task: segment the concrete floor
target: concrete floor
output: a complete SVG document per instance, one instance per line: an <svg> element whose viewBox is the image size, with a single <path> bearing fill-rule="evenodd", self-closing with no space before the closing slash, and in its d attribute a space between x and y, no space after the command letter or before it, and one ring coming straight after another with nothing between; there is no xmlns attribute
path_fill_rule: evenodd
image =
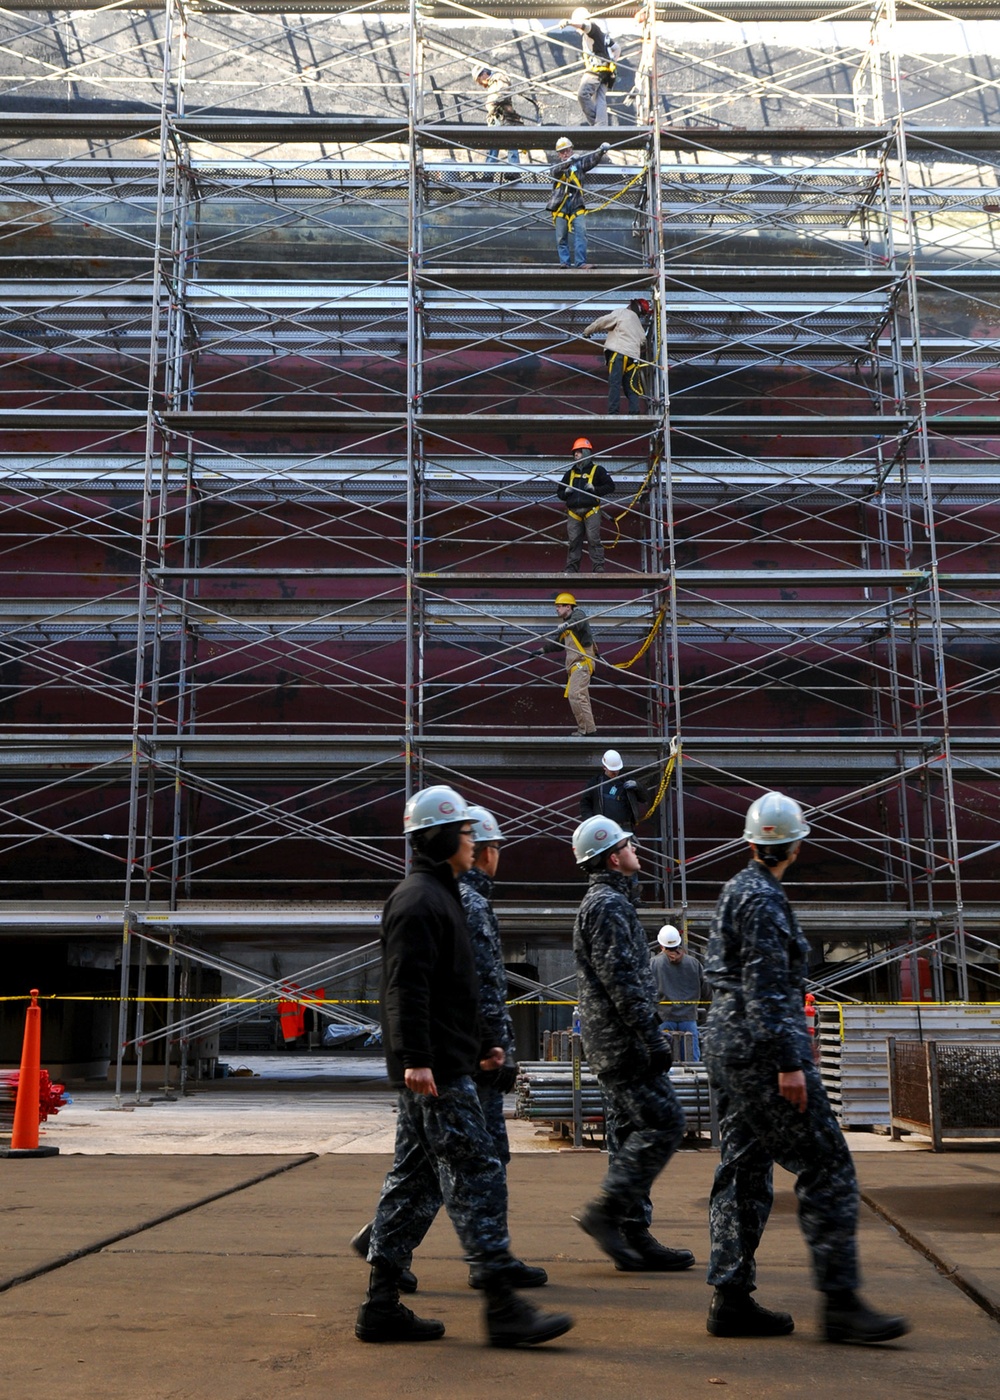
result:
<svg viewBox="0 0 1000 1400"><path fill-rule="evenodd" d="M483 1348L479 1299L470 1289L448 1221L439 1218L418 1257L418 1310L447 1323L446 1339L419 1347L365 1347L353 1338L353 1318L367 1275L347 1241L372 1210L389 1155L370 1149L391 1138L392 1098L372 1084L362 1094L311 1084L281 1090L264 1082L224 1083L186 1100L114 1112L107 1093L84 1092L52 1122L44 1140L61 1146L58 1158L0 1161L0 1208L6 1227L0 1274L0 1395L51 1400L324 1400L339 1394L366 1397L425 1395L460 1400L720 1394L736 1399L838 1400L894 1390L918 1400L979 1400L995 1391L1000 1362L1000 1153L966 1150L936 1155L914 1145L857 1154L864 1195L860 1235L867 1293L873 1302L909 1313L915 1331L898 1345L870 1351L817 1344L812 1291L789 1178L780 1172L774 1211L760 1254L761 1301L794 1311L798 1330L789 1338L754 1343L713 1339L705 1331L706 1208L716 1156L710 1149L681 1151L655 1188L656 1228L667 1242L695 1249L700 1267L675 1277L618 1275L569 1217L601 1179L602 1154L556 1150L529 1125L518 1125L510 1173L512 1243L524 1257L549 1267L551 1283L535 1301L573 1313L578 1326L560 1342L521 1354Z"/></svg>

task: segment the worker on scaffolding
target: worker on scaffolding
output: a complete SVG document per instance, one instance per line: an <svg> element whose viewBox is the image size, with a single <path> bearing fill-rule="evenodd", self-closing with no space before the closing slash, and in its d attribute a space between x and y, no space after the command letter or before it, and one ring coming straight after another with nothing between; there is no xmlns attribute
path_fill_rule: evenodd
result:
<svg viewBox="0 0 1000 1400"><path fill-rule="evenodd" d="M583 333L586 338L601 334L605 334L604 355L608 376L608 415L619 414L622 391L624 386L628 415L640 415L644 410L643 368L646 352L648 319L651 313L651 304L646 298L634 298L628 304L596 319L587 326Z"/></svg>
<svg viewBox="0 0 1000 1400"><path fill-rule="evenodd" d="M608 126L607 92L614 87L617 73L616 61L621 55L620 47L600 22L592 18L588 9L580 7L574 10L568 19L559 28L573 27L582 36L584 71L577 93L578 101L585 120L590 125Z"/></svg>
<svg viewBox="0 0 1000 1400"><path fill-rule="evenodd" d="M458 876L459 893L471 937L479 988L480 1011L490 1043L503 1048L506 1058L500 1069L478 1070L474 1078L485 1121L504 1172L503 1214L506 1221L506 1168L511 1156L504 1116L504 1095L514 1087L517 1072L514 1030L506 1002L507 984L499 927L491 903L494 878L498 868L502 833L493 815L482 806L470 805L467 810L473 827L474 859L472 867ZM515 1288L539 1287L547 1283L546 1271L513 1258L507 1268L507 1281ZM412 1256L401 1261L400 1291L413 1294L419 1285L411 1267ZM350 1241L354 1251L367 1258L373 1229L370 1222ZM431 1212L432 1201L425 1201L421 1214L424 1235L438 1212ZM473 1264L469 1274L470 1288L484 1288L483 1272ZM406 1160L395 1162L389 1176L406 1175Z"/></svg>
<svg viewBox="0 0 1000 1400"><path fill-rule="evenodd" d="M569 702L577 727L572 733L579 737L585 737L597 733L589 697L589 687L597 655L597 647L588 617L577 605L575 595L563 591L553 600L560 623L554 638L541 643L540 653L564 651L567 679L564 696Z"/></svg>
<svg viewBox="0 0 1000 1400"><path fill-rule="evenodd" d="M418 1318L400 1302L401 1274L443 1202L485 1293L487 1340L494 1346L534 1345L564 1334L573 1324L569 1315L542 1313L515 1294L506 1223L506 1180L476 1092L473 1074L503 1067L505 1049L491 1043L479 1010L479 988L470 935L458 889L458 877L473 866L475 828L463 797L443 784L419 791L406 802L402 826L414 852L411 871L389 896L382 917L381 1020L389 1081L398 1091L394 1165L386 1177L372 1226L368 1254L371 1271L368 1294L357 1315L356 1336L364 1342L413 1342L440 1339L446 1329L439 1320Z"/></svg>
<svg viewBox="0 0 1000 1400"><path fill-rule="evenodd" d="M596 1073L604 1101L609 1164L598 1194L574 1218L623 1272L678 1272L690 1268L696 1260L690 1250L665 1247L651 1235L651 1187L682 1141L686 1121L669 1076L670 1050L661 1033L659 1009L649 967L647 938L630 899L631 878L641 869L633 835L608 818L595 815L577 826L572 843L577 865L588 874L588 887L574 924L573 943L582 1028L589 1065Z"/></svg>
<svg viewBox="0 0 1000 1400"><path fill-rule="evenodd" d="M646 796L644 788L637 778L625 775L622 756L616 749L607 749L601 757L602 774L597 782L587 787L581 796L579 812L581 822L592 816L607 816L629 831L635 832L642 817Z"/></svg>
<svg viewBox="0 0 1000 1400"><path fill-rule="evenodd" d="M525 118L515 107L511 91L511 79L506 73L482 63L477 62L472 65L472 80L486 92L485 104L487 126L521 127L526 124ZM507 163L515 165L520 165L520 150L515 147L507 149ZM501 150L497 147L487 150L486 164L498 163Z"/></svg>
<svg viewBox="0 0 1000 1400"><path fill-rule="evenodd" d="M859 1191L852 1157L826 1095L805 1019L804 993L810 950L782 888L783 877L794 863L810 829L797 802L780 792L768 792L749 806L743 836L750 849L750 863L724 886L712 918L704 971L714 995L706 1026L704 1056L716 1097L721 1137L721 1155L710 1198L709 1216L711 1247L708 1281L714 1288L707 1325L710 1334L729 1337L780 1336L794 1331L792 1315L762 1307L754 1300L756 1251L771 1208L774 1162L795 1176L800 1223L811 1252L814 1281L823 1296L820 1325L827 1342L880 1343L900 1337L910 1329L902 1317L878 1314L860 1299L856 1238Z"/></svg>
<svg viewBox="0 0 1000 1400"><path fill-rule="evenodd" d="M556 160L550 166L550 175L553 181L553 190L546 207L552 215L560 267L564 269L572 267L590 269L594 265L587 261L586 200L582 181L587 172L600 163L610 146L606 141L595 151L577 156L570 138L563 136L558 139L555 146Z"/></svg>
<svg viewBox="0 0 1000 1400"><path fill-rule="evenodd" d="M595 458L592 442L581 436L572 443L573 463L565 472L557 489L557 496L567 507L567 530L568 550L565 573L579 573L585 537L593 573L604 572L605 556L601 536L601 500L615 494L616 486L608 471Z"/></svg>
<svg viewBox="0 0 1000 1400"><path fill-rule="evenodd" d="M644 788L636 778L625 775L621 754L616 749L607 749L601 757L602 774L597 782L587 787L581 795L579 813L581 822L592 816L606 816L634 834L642 818L646 796ZM632 877L631 896L637 908L640 902L639 878L637 873Z"/></svg>

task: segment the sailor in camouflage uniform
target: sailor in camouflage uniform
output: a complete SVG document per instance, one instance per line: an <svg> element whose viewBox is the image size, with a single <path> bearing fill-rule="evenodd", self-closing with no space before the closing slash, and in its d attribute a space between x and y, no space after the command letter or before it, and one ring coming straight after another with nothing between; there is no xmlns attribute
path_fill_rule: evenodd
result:
<svg viewBox="0 0 1000 1400"><path fill-rule="evenodd" d="M755 1254L771 1208L774 1161L795 1175L800 1224L812 1254L814 1280L824 1299L821 1325L827 1341L886 1342L908 1331L905 1319L877 1314L859 1298L856 1239L858 1190L852 1157L825 1094L806 1025L804 998L809 949L781 886L782 876L798 856L801 840L809 831L797 802L773 791L750 806L743 838L750 842L751 863L724 886L712 921L704 972L715 994L706 1029L705 1061L715 1090L722 1144L710 1202L711 1254L707 1281L715 1288L708 1319L708 1332L718 1336L779 1336L794 1329L792 1315L763 1308L754 1301Z"/></svg>
<svg viewBox="0 0 1000 1400"><path fill-rule="evenodd" d="M367 1298L358 1312L355 1334L365 1342L432 1340L445 1334L442 1322L417 1317L399 1301L400 1274L443 1201L470 1262L477 1270L485 1292L487 1341L496 1346L532 1345L564 1334L573 1324L568 1315L540 1313L513 1291L507 1231L505 1174L486 1124L472 1077L476 1070L498 1069L504 1062L504 1050L491 1042L479 1011L479 993L471 942L456 879L473 865L473 828L466 803L453 789L440 785L416 793L405 806L404 829L415 851L411 872L392 893L382 914L382 1028L389 1080L398 1090L397 1142L393 1168L386 1179L372 1227L368 1255L372 1270Z"/></svg>
<svg viewBox="0 0 1000 1400"><path fill-rule="evenodd" d="M660 1031L660 1015L649 965L648 941L632 904L632 878L640 868L632 835L608 817L594 816L581 823L572 837L576 860L589 874L589 886L576 918L573 939L582 1027L589 1065L596 1072L606 1107L610 1164L598 1197L574 1217L623 1271L680 1271L695 1263L691 1251L664 1247L648 1232L652 1217L649 1189L682 1141L686 1121L669 1079L670 1051Z"/></svg>
<svg viewBox="0 0 1000 1400"><path fill-rule="evenodd" d="M473 829L474 865L458 877L459 893L471 938L479 989L480 1013L486 1026L488 1044L502 1048L506 1058L501 1068L477 1071L473 1079L496 1155L505 1169L511 1157L504 1115L504 1095L514 1086L517 1070L513 1024L506 1004L507 984L499 927L490 901L499 860L499 843L504 839L495 818L484 807L471 805L467 808ZM442 1203L440 1193L423 1193L408 1223L415 1249L425 1236ZM508 1282L515 1288L538 1287L547 1283L546 1270L512 1258L504 1271ZM395 1161L386 1179L389 1190L406 1181L411 1168L410 1155L415 1149L422 1156L420 1146L404 1137L401 1160ZM411 1268L412 1258L407 1254L399 1280L401 1291L413 1293L418 1285ZM352 1247L366 1258L370 1249L372 1228L370 1223L351 1240ZM504 1170L502 1199L498 1199L493 1210L502 1217L503 1233L507 1233L507 1184ZM473 1264L469 1278L471 1288L484 1287L483 1271Z"/></svg>

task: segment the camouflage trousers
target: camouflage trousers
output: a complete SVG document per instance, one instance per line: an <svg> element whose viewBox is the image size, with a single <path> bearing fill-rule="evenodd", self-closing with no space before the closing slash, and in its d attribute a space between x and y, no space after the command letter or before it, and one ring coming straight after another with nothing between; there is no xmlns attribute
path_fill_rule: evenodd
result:
<svg viewBox="0 0 1000 1400"><path fill-rule="evenodd" d="M443 1203L460 1240L466 1260L477 1263L484 1272L501 1269L509 1259L506 1174L471 1077L465 1076L451 1083L438 1086L438 1096L417 1095L404 1088L399 1094L394 1162L384 1182L373 1225L368 1257L370 1263L380 1259L407 1269L414 1250L420 1245Z"/></svg>
<svg viewBox="0 0 1000 1400"><path fill-rule="evenodd" d="M815 1287L824 1292L856 1288L859 1282L856 1243L858 1189L853 1160L831 1108L818 1070L811 1064L804 1066L808 1095L807 1110L802 1114L778 1093L775 1065L728 1064L710 1055L709 1068L715 1090L722 1144L721 1157L711 1193L709 1215L711 1246L708 1280L710 1285L755 1288L755 1254L772 1207L774 1162L795 1175L800 1226L811 1252Z"/></svg>
<svg viewBox="0 0 1000 1400"><path fill-rule="evenodd" d="M651 1186L679 1146L685 1132L685 1116L666 1072L645 1081L617 1082L598 1077L604 1103L609 1166L600 1191L611 1201L620 1219L626 1224L649 1227L652 1219L652 1207L649 1197Z"/></svg>

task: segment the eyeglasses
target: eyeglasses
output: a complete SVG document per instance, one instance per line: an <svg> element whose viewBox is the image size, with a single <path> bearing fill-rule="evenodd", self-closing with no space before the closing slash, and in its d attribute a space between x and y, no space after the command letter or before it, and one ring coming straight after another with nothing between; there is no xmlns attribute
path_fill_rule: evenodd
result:
<svg viewBox="0 0 1000 1400"><path fill-rule="evenodd" d="M614 848L615 853L625 848L637 849L637 841L633 838L629 838Z"/></svg>
<svg viewBox="0 0 1000 1400"><path fill-rule="evenodd" d="M473 837L474 833L472 828L462 828L459 834L463 837L469 838Z"/></svg>

